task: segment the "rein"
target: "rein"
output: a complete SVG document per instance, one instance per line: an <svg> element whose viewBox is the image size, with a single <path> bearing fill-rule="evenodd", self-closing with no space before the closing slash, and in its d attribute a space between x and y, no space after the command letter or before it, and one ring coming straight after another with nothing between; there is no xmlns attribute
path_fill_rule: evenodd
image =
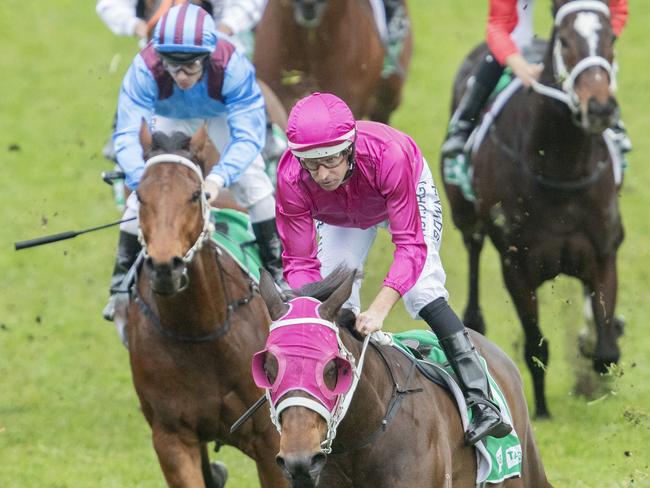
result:
<svg viewBox="0 0 650 488"><path fill-rule="evenodd" d="M387 431L395 418L406 395L415 393L422 392L424 388L409 388L417 364L413 361L406 378L404 388L400 387L393 370L391 363L380 346L370 341L370 345L375 349L382 360L393 384L392 393L383 418L378 428L364 439L350 446L338 446L334 450L331 446L328 452L322 451L328 454L332 453L336 455L344 454L361 449L375 442L383 433ZM340 442L335 443L340 445Z"/></svg>
<svg viewBox="0 0 650 488"><path fill-rule="evenodd" d="M219 259L220 253L217 247L215 249L215 255L223 287L227 302L227 312L225 320L215 326L213 331L204 335L198 336L188 336L175 334L164 327L159 318L145 301L139 292L137 284L137 277L133 289L134 299L140 310L151 322L161 335L179 342L192 343L198 343L216 340L228 333L231 328L232 324L230 319L232 314L238 307L246 305L253 299L257 290L257 286L252 279L248 278L249 293L245 296L231 302L225 280L224 272Z"/></svg>

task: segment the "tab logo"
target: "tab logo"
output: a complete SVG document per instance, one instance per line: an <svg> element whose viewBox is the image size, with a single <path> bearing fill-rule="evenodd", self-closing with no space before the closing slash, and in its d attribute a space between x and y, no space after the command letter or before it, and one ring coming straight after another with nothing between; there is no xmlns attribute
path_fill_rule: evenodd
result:
<svg viewBox="0 0 650 488"><path fill-rule="evenodd" d="M521 463L522 459L522 452L520 444L515 446L511 447L506 450L506 463L508 470L515 466Z"/></svg>

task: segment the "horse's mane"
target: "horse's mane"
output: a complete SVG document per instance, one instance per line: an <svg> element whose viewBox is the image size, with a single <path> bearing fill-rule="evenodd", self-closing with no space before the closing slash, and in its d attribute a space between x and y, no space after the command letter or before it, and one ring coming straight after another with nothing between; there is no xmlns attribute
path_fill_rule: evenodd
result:
<svg viewBox="0 0 650 488"><path fill-rule="evenodd" d="M334 270L327 277L317 282L307 284L296 290L286 292L291 298L301 296L311 297L324 302L350 275L352 271L344 265L340 265ZM355 313L351 309L342 308L337 315L335 322L339 327L348 331L357 339L361 340L363 339L354 328L356 317ZM357 270L356 278L361 278L361 273Z"/></svg>
<svg viewBox="0 0 650 488"><path fill-rule="evenodd" d="M179 131L175 131L174 133L168 134L161 132L154 132L152 135L152 145L146 153L144 159L148 159L158 154L169 153L179 154L185 156L190 156L190 145L191 137Z"/></svg>

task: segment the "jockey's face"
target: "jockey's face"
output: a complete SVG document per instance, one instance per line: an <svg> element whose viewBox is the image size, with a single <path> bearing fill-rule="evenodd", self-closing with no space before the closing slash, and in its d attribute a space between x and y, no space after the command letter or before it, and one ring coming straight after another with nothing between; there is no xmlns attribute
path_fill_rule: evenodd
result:
<svg viewBox="0 0 650 488"><path fill-rule="evenodd" d="M324 158L311 159L303 158L300 160L302 167L308 171L315 182L325 190L332 191L338 188L342 183L348 171L348 164L342 164L348 161L349 149L347 149L336 155Z"/></svg>
<svg viewBox="0 0 650 488"><path fill-rule="evenodd" d="M197 60L193 62L185 64L175 64L167 61L163 61L163 67L169 72L173 79L180 89L185 90L189 89L199 81L203 74L203 64L202 60Z"/></svg>

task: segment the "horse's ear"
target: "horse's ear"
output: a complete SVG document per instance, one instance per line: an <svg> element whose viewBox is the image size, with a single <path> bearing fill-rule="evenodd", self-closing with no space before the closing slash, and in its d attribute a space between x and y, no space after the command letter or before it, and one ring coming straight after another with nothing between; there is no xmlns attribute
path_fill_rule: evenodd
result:
<svg viewBox="0 0 650 488"><path fill-rule="evenodd" d="M354 269L345 280L330 296L319 308L319 310L321 317L327 320L334 321L339 311L346 300L350 297L352 289L357 272Z"/></svg>
<svg viewBox="0 0 650 488"><path fill-rule="evenodd" d="M147 154L150 150L152 145L152 136L147 123L143 117L141 121L141 126L139 134L140 143L143 149L143 154Z"/></svg>
<svg viewBox="0 0 650 488"><path fill-rule="evenodd" d="M260 294L265 302L272 320L275 321L287 313L290 307L283 301L280 293L277 289L274 281L270 273L265 268L260 268L260 282L259 284Z"/></svg>
<svg viewBox="0 0 650 488"><path fill-rule="evenodd" d="M201 168L204 175L205 176L209 173L213 165L219 160L220 154L213 142L209 137L207 129L207 125L204 124L192 137L190 141L190 151L193 156L195 161Z"/></svg>

